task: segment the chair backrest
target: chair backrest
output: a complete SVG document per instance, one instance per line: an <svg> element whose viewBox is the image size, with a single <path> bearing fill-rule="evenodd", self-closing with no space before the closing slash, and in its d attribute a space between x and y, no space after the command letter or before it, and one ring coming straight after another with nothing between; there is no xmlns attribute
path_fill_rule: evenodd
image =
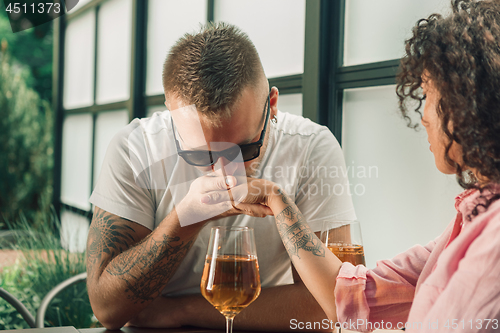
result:
<svg viewBox="0 0 500 333"><path fill-rule="evenodd" d="M37 312L35 322L35 326L33 327L40 328L44 327L45 314L49 304L56 295L63 290L68 287L81 281L85 281L88 273L84 272L68 279L62 282L52 289L43 299Z"/></svg>
<svg viewBox="0 0 500 333"><path fill-rule="evenodd" d="M23 318L31 328L35 328L35 319L33 316L25 306L16 298L11 294L2 288L0 288L0 297L7 301L10 304L20 313Z"/></svg>

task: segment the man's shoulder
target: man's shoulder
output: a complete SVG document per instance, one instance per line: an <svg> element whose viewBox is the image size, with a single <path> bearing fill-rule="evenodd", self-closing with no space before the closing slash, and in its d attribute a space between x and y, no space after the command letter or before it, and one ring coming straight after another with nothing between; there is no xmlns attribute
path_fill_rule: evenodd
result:
<svg viewBox="0 0 500 333"><path fill-rule="evenodd" d="M296 136L306 136L317 135L323 132L330 132L328 128L314 122L307 118L301 116L279 111L278 116L277 130L281 132L285 135Z"/></svg>
<svg viewBox="0 0 500 333"><path fill-rule="evenodd" d="M171 131L169 126L170 122L170 116L169 112L157 112L152 117L142 118L134 118L131 122L116 133L111 142L111 146L124 149L131 149L139 147L144 148L146 138L158 139L158 134L165 134ZM154 140L153 142L148 144L154 144Z"/></svg>
<svg viewBox="0 0 500 333"><path fill-rule="evenodd" d="M278 121L276 125L275 135L274 148L280 147L280 151L284 151L288 154L299 154L306 153L310 156L310 154L319 155L328 154L335 157L340 150L338 141L328 127L316 123L304 117L282 112L278 112Z"/></svg>
<svg viewBox="0 0 500 333"><path fill-rule="evenodd" d="M333 134L328 127L318 124L304 117L283 112L278 112L278 121L276 129L278 141L283 143L296 145L298 147L304 145L309 147L324 146L333 147L338 145L338 142Z"/></svg>

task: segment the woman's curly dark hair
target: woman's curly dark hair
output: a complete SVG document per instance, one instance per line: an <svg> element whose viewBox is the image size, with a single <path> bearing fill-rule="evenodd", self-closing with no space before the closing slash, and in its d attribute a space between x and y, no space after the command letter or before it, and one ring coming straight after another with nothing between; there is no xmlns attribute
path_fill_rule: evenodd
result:
<svg viewBox="0 0 500 333"><path fill-rule="evenodd" d="M410 127L415 128L419 125L412 123L408 110L411 101L417 101L418 106L415 111L421 114L419 110L424 99L421 88L423 71L429 75L440 96L437 112L441 120L442 129L449 139L445 152L446 162L455 167L459 184L464 188L480 188L478 181L471 172L464 170L473 168L481 178L486 178L489 183L500 183L500 0L471 1L463 0L452 0L452 14L446 18L436 13L425 19L419 20L413 30L413 36L405 42L406 55L401 61L400 71L397 77L397 92L401 112ZM464 165L458 165L447 155L454 140L461 145ZM479 206L487 208L492 201L500 198L500 194L496 194ZM478 214L477 206L473 215Z"/></svg>

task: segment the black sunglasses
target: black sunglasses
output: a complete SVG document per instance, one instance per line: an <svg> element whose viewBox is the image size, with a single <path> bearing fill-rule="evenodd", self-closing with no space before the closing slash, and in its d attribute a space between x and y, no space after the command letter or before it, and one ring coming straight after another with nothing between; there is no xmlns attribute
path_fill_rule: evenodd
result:
<svg viewBox="0 0 500 333"><path fill-rule="evenodd" d="M252 160L256 158L260 155L260 149L263 144L270 115L270 99L269 94L264 109L265 113L267 105L267 111L263 129L260 136L259 140L255 142L247 144L237 145L221 151L201 150L182 150L176 137L174 124L172 120L172 128L178 154L180 156L190 165L202 167L210 166L216 163L221 156L232 162L239 154L241 152L244 163L245 162Z"/></svg>

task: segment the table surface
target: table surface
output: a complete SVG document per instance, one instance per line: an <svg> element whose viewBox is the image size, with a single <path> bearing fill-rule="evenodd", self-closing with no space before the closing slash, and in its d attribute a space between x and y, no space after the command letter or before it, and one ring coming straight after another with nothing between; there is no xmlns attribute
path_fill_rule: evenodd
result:
<svg viewBox="0 0 500 333"><path fill-rule="evenodd" d="M26 333L79 333L79 331L75 328L71 326L67 326L65 327L61 327L41 328L35 328L19 330L4 330L0 331L0 332L5 333L20 333L18 332L23 331Z"/></svg>
<svg viewBox="0 0 500 333"><path fill-rule="evenodd" d="M171 329L156 329L146 328L128 327L124 327L119 331L109 331L104 328L78 329L82 333L110 333L114 332L135 333L225 333L225 330L220 330L208 329L193 327L187 327ZM402 332L397 330L375 330L374 333L393 332ZM256 332L233 330L234 333L259 333ZM346 330L342 330L342 333L355 333L357 332ZM301 331L295 331L298 333ZM266 332L259 332L264 333Z"/></svg>
<svg viewBox="0 0 500 333"><path fill-rule="evenodd" d="M21 331L30 331L28 333L118 333L116 332L125 333L225 333L225 330L206 329L202 328L192 327L175 328L167 329L142 328L132 327L124 327L119 330L110 331L105 328L100 328L76 329L73 327L53 327L51 328L43 328L25 329ZM255 332L234 330L234 333L266 333L264 332ZM380 330L375 330L374 333L391 332L400 332L402 331ZM19 333L19 330L5 330L1 333ZM342 330L342 333L355 333L354 331ZM300 333L300 330L295 332Z"/></svg>
<svg viewBox="0 0 500 333"><path fill-rule="evenodd" d="M225 333L225 330L209 329L194 327L171 328L167 329L161 328L148 328L128 327L124 327L119 331L111 331L104 328L79 329L80 333L110 333L114 332L133 333ZM237 330L233 330L234 333L257 333L255 332L243 331Z"/></svg>

